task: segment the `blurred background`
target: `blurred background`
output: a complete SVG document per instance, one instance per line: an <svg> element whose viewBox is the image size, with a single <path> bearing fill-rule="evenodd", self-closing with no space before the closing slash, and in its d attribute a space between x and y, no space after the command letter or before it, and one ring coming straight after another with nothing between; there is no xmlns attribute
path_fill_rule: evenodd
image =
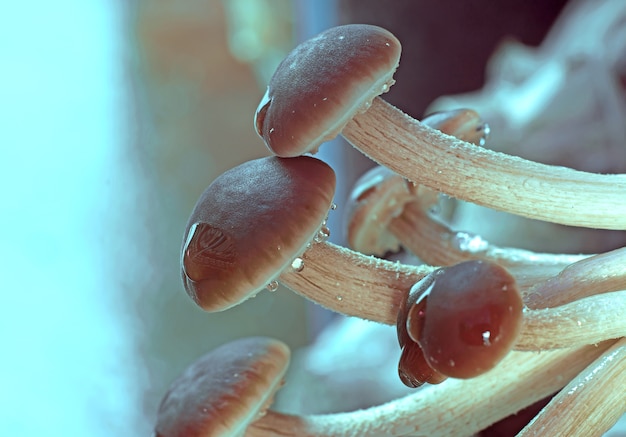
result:
<svg viewBox="0 0 626 437"><path fill-rule="evenodd" d="M201 191L220 173L244 161L269 154L253 130L253 114L276 65L296 43L338 23L372 23L388 28L402 41L404 49L396 84L385 98L418 119L438 97L473 92L485 85L488 60L506 38L530 47L540 44L566 1L459 1L287 0L163 0L103 1L60 0L13 3L5 7L1 25L0 122L4 134L0 143L2 210L0 218L0 332L4 349L0 361L0 422L5 435L92 436L150 435L158 405L170 382L194 359L226 341L249 335L266 335L279 338L295 349L308 346L334 317L284 289L263 293L226 313L206 314L185 295L179 276L179 251L186 220ZM324 147L319 154L339 171L338 205L345 199L352 180L372 164L341 143L337 148ZM342 244L340 211L331 220L332 240Z"/></svg>

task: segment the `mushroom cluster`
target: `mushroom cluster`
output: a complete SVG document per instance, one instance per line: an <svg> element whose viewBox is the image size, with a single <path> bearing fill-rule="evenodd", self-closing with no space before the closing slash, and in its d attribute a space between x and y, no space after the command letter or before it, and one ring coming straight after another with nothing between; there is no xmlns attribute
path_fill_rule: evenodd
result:
<svg viewBox="0 0 626 437"><path fill-rule="evenodd" d="M482 148L489 127L470 109L446 112L418 122L378 97L392 86L401 51L399 39L384 29L370 25L348 25L332 28L298 46L280 63L256 112L255 127L273 155L243 163L215 179L198 200L185 231L181 253L182 279L189 296L206 311L223 311L280 282L310 300L339 313L397 327L401 353L399 376L406 385L437 384L389 403L354 412L307 416L284 414L271 409L271 398L280 385L290 356L287 347L277 340L256 337L225 345L198 361L173 385L161 404L156 432L159 437L226 435L272 436L321 436L470 435L548 396L555 395L521 433L527 435L598 435L612 426L626 409L626 248L590 255L545 254L493 245L476 235L454 229L430 212L441 194L527 217L562 224L605 229L626 230L626 175L601 175L537 163ZM321 144L339 134L381 166L355 186L347 219L350 248L329 243L326 219L334 208L335 173L329 165L311 155ZM426 262L418 265L384 260L385 253L403 247Z"/></svg>

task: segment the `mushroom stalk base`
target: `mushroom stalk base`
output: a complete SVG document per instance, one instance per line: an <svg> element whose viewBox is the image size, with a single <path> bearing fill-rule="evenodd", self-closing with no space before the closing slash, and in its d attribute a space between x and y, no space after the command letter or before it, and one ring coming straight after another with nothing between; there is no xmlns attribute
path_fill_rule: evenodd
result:
<svg viewBox="0 0 626 437"><path fill-rule="evenodd" d="M421 184L459 199L522 216L561 224L584 227L622 230L626 229L626 175L602 175L578 171L568 168L541 164L476 146L444 134L417 121L377 96L368 110L355 116L345 127L342 132L344 138L372 159L414 182Z"/></svg>

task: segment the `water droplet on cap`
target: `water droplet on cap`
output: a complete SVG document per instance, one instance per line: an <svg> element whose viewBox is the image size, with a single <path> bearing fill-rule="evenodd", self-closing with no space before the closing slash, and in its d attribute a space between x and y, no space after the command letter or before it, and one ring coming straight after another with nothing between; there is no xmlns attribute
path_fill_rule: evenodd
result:
<svg viewBox="0 0 626 437"><path fill-rule="evenodd" d="M278 281L274 280L269 283L268 283L266 287L268 291L273 292L277 290L279 286L279 285Z"/></svg>
<svg viewBox="0 0 626 437"><path fill-rule="evenodd" d="M265 118L268 110L271 103L271 99L269 96L269 86L260 102L255 115L254 121L256 130L259 136L263 137L263 130Z"/></svg>
<svg viewBox="0 0 626 437"><path fill-rule="evenodd" d="M304 260L303 262L302 258L295 258L292 263L291 266L293 271L296 272L301 272L304 268Z"/></svg>

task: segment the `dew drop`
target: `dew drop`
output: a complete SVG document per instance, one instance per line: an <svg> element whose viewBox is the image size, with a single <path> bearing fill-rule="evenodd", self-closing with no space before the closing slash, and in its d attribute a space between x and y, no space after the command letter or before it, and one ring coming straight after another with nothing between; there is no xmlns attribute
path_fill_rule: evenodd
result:
<svg viewBox="0 0 626 437"><path fill-rule="evenodd" d="M486 250L488 247L488 242L483 239L478 235L472 234L465 232L457 232L453 238L453 243L456 248L461 251L472 253L477 253Z"/></svg>
<svg viewBox="0 0 626 437"><path fill-rule="evenodd" d="M292 263L291 266L292 270L295 272L301 272L304 268L304 260L303 262L302 258L295 258Z"/></svg>
<svg viewBox="0 0 626 437"><path fill-rule="evenodd" d="M259 136L263 137L263 128L267 112L271 103L271 99L269 96L269 86L260 102L255 114L255 118L254 119L256 130Z"/></svg>
<svg viewBox="0 0 626 437"><path fill-rule="evenodd" d="M337 209L337 205L334 203L332 203L330 208L331 210L335 210Z"/></svg>
<svg viewBox="0 0 626 437"><path fill-rule="evenodd" d="M199 281L204 279L216 271L231 268L235 263L237 255L234 243L230 236L220 229L212 226L206 223L195 223L190 228L185 246L183 260L183 267L186 275L192 280Z"/></svg>
<svg viewBox="0 0 626 437"><path fill-rule="evenodd" d="M484 346L490 346L491 344L490 340L491 334L491 332L489 331L484 331L482 334L483 342Z"/></svg>
<svg viewBox="0 0 626 437"><path fill-rule="evenodd" d="M273 292L277 290L279 286L278 281L274 280L267 284L266 288L271 292Z"/></svg>
<svg viewBox="0 0 626 437"><path fill-rule="evenodd" d="M485 146L488 137L490 133L491 128L490 127L487 123L485 123L479 127L478 130L482 130L482 135L478 143L479 146Z"/></svg>
<svg viewBox="0 0 626 437"><path fill-rule="evenodd" d="M330 231L328 227L324 226L322 226L316 235L314 239L315 243L320 243L326 241L330 236Z"/></svg>
<svg viewBox="0 0 626 437"><path fill-rule="evenodd" d="M340 295L337 295L336 298L338 301L342 301L343 299L344 298Z"/></svg>

